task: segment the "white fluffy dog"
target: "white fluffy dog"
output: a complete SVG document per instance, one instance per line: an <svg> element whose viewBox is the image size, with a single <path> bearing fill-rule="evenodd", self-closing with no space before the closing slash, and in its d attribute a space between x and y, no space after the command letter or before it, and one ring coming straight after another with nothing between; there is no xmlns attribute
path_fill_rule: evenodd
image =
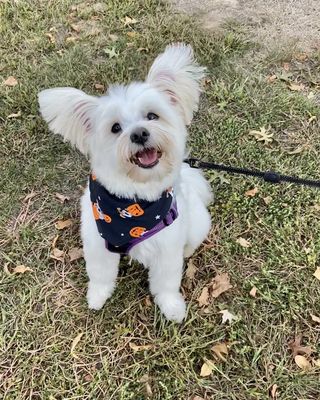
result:
<svg viewBox="0 0 320 400"><path fill-rule="evenodd" d="M197 110L200 92L200 81L204 75L204 69L194 61L192 48L184 44L169 45L156 59L151 67L145 82L135 82L128 85L113 85L103 97L90 96L75 88L58 88L43 90L39 95L40 111L54 133L61 135L89 157L93 174L82 198L82 236L87 273L89 277L87 297L89 308L99 310L114 291L118 272L120 253L126 253L144 265L149 271L150 290L156 303L168 320L180 322L184 319L186 311L185 302L180 292L180 284L183 272L183 259L190 256L206 237L210 229L210 215L206 209L212 197L209 185L200 172L183 163L186 152L187 125L192 121L193 112ZM129 233L123 233L124 223L128 226ZM124 236L132 236L124 243ZM140 221L145 217L144 226Z"/></svg>

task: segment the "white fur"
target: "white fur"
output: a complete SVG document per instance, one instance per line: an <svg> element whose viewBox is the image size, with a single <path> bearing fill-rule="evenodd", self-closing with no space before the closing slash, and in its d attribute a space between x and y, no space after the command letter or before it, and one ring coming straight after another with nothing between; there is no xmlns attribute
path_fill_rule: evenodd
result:
<svg viewBox="0 0 320 400"><path fill-rule="evenodd" d="M189 257L205 238L210 228L210 215L206 208L211 200L211 193L209 185L200 172L183 163L187 133L185 125L190 121L197 107L200 93L199 80L203 75L204 69L194 61L191 47L182 44L167 46L164 53L157 58L150 69L146 82L136 82L126 86L112 86L106 95L99 98L87 95L81 91L71 88L60 88L44 90L39 95L40 111L54 133L60 134L84 153L88 153L92 168L98 179L109 191L119 196L132 198L137 197L150 201L158 199L163 191L173 185L176 194L179 216L171 225L150 238L137 245L130 251L130 255L149 269L150 290L164 315L170 320L181 322L185 316L186 309L185 303L179 290L182 274L184 257ZM87 296L89 307L93 309L100 309L112 293L115 287L120 256L110 252L105 248L105 242L99 235L92 212L88 187L81 201L82 215L81 231L89 283ZM157 165L149 169L142 168L133 163L130 157L142 148L131 142L130 135L137 127L143 127L151 133L147 146L161 150L162 155ZM121 124L122 132L116 135L111 132L111 127L116 122ZM159 119L150 121L145 117L150 111L159 115Z"/></svg>

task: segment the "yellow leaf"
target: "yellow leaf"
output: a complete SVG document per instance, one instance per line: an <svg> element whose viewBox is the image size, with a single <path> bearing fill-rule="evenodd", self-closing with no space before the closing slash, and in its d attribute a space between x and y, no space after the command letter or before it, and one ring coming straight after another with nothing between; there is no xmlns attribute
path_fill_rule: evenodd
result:
<svg viewBox="0 0 320 400"><path fill-rule="evenodd" d="M70 354L74 356L76 355L73 354L76 347L81 339L82 335L83 337L83 332L80 333L73 339L70 350Z"/></svg>
<svg viewBox="0 0 320 400"><path fill-rule="evenodd" d="M298 367L304 370L308 370L311 369L311 365L309 361L304 356L300 355L296 355L294 359L296 364L298 365Z"/></svg>
<svg viewBox="0 0 320 400"><path fill-rule="evenodd" d="M76 248L71 248L68 253L68 254L70 258L70 262L77 260L84 257L82 248L78 248L74 247Z"/></svg>
<svg viewBox="0 0 320 400"><path fill-rule="evenodd" d="M236 242L237 243L241 246L245 248L248 248L252 246L250 242L244 238L241 237L237 239Z"/></svg>
<svg viewBox="0 0 320 400"><path fill-rule="evenodd" d="M319 323L320 323L320 317L319 317L315 315L311 314L312 321Z"/></svg>
<svg viewBox="0 0 320 400"><path fill-rule="evenodd" d="M121 20L124 24L124 26L130 25L138 23L138 21L136 19L128 17L127 15L125 18Z"/></svg>
<svg viewBox="0 0 320 400"><path fill-rule="evenodd" d="M320 280L320 267L317 267L317 268L313 275L314 276L319 280Z"/></svg>
<svg viewBox="0 0 320 400"><path fill-rule="evenodd" d="M60 203L64 203L65 201L69 201L70 199L70 197L64 195L59 193L55 193L55 197L59 200Z"/></svg>
<svg viewBox="0 0 320 400"><path fill-rule="evenodd" d="M13 273L20 274L24 274L26 272L33 272L33 270L31 268L24 265L18 265L20 266L16 266L13 270Z"/></svg>
<svg viewBox="0 0 320 400"><path fill-rule="evenodd" d="M202 377L206 377L210 375L211 375L212 371L213 371L214 365L213 361L207 360L206 360L202 366L201 368L200 375Z"/></svg>
<svg viewBox="0 0 320 400"><path fill-rule="evenodd" d="M69 227L73 224L73 221L70 219L66 219L68 220L58 220L55 224L55 228L59 230L62 230Z"/></svg>
<svg viewBox="0 0 320 400"><path fill-rule="evenodd" d="M209 304L209 292L208 287L205 286L202 290L201 294L200 295L197 300L198 302L200 307L205 306Z"/></svg>
<svg viewBox="0 0 320 400"><path fill-rule="evenodd" d="M131 342L129 342L129 347L135 352L144 351L152 349L154 346L152 344L144 345L136 345L135 343Z"/></svg>
<svg viewBox="0 0 320 400"><path fill-rule="evenodd" d="M227 361L224 355L228 355L228 349L226 343L220 343L218 344L213 346L211 349L218 358L225 362Z"/></svg>
<svg viewBox="0 0 320 400"><path fill-rule="evenodd" d="M17 85L18 83L17 79L15 78L16 77L10 76L2 83L6 86L13 87Z"/></svg>
<svg viewBox="0 0 320 400"><path fill-rule="evenodd" d="M259 191L259 189L258 188L254 188L245 192L245 196L250 197L254 197Z"/></svg>
<svg viewBox="0 0 320 400"><path fill-rule="evenodd" d="M257 289L254 285L254 288L253 286L249 293L251 297L256 297Z"/></svg>

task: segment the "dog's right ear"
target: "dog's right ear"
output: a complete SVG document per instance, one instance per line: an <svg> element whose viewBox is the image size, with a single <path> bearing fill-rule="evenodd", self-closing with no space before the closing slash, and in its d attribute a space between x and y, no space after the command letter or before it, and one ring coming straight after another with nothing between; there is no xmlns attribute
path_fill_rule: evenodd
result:
<svg viewBox="0 0 320 400"><path fill-rule="evenodd" d="M38 94L38 98L40 107L40 112L52 131L63 136L64 140L69 141L83 153L87 154L87 147L86 138L91 133L93 125L92 118L99 101L98 97L90 96L79 90L73 88L63 87L61 88L47 89L42 91Z"/></svg>

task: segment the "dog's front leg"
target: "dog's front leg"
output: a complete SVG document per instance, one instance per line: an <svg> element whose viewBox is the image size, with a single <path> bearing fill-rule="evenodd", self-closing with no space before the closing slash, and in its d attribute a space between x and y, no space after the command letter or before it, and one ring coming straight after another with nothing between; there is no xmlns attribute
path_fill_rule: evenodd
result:
<svg viewBox="0 0 320 400"><path fill-rule="evenodd" d="M178 250L173 251L165 254L161 254L157 256L149 267L149 276L150 290L154 297L155 302L160 308L167 319L180 323L184 319L186 311L186 306L183 298L180 292L180 285L182 276L183 264L183 252Z"/></svg>
<svg viewBox="0 0 320 400"><path fill-rule="evenodd" d="M86 264L86 268L89 279L87 297L88 304L90 309L98 310L101 309L105 302L112 294L115 287L118 271L118 267L120 259L120 255L108 251L105 247L103 243L98 246L96 245L91 247L88 242L87 247L84 242L84 249Z"/></svg>

